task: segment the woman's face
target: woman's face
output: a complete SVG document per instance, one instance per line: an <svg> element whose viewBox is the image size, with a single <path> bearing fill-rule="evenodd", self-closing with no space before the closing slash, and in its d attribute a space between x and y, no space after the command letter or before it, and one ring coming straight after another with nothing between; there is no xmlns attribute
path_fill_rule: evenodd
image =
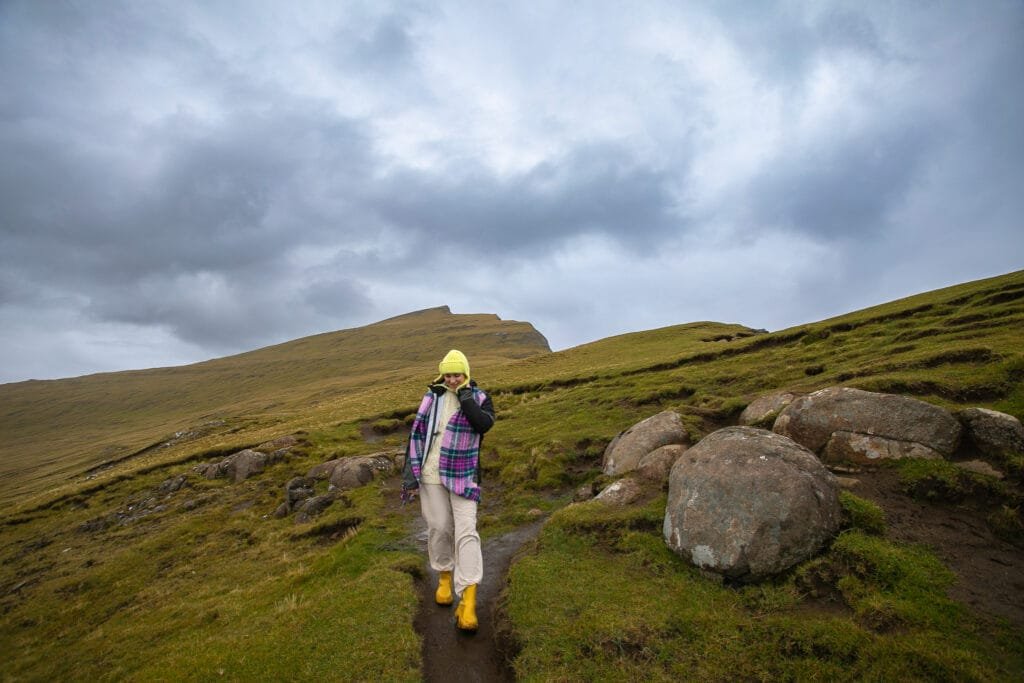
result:
<svg viewBox="0 0 1024 683"><path fill-rule="evenodd" d="M461 373L447 373L443 375L444 383L447 387L454 390L465 381L465 375Z"/></svg>

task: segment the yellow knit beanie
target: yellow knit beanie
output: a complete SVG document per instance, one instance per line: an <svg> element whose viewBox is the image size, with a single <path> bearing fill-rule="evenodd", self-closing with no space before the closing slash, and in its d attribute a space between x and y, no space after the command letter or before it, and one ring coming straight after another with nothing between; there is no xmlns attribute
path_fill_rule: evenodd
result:
<svg viewBox="0 0 1024 683"><path fill-rule="evenodd" d="M467 381L470 377L470 369L467 357L460 351L454 349L448 352L440 363L438 368L441 375L461 373L466 376Z"/></svg>

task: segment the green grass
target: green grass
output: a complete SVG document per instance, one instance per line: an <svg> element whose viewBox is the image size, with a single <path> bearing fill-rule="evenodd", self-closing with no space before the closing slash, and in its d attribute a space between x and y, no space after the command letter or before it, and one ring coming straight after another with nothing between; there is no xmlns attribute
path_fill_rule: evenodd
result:
<svg viewBox="0 0 1024 683"><path fill-rule="evenodd" d="M866 680L1015 680L1024 672L1021 634L980 623L944 596L949 574L927 551L886 541L884 514L873 504L844 493L847 528L828 552L772 583L731 588L712 582L667 550L660 536L664 498L622 511L595 504L567 505L576 486L602 480L599 461L607 442L637 421L665 409L678 410L693 440L734 421L747 402L775 390L809 391L836 384L909 394L951 409L977 405L1024 417L1024 271L925 294L767 335L736 325L701 322L616 337L549 354L530 326L485 316L453 316L437 309L184 368L108 374L68 380L0 385L0 650L19 654L0 661L3 680L158 680L167 678L248 680L333 678L418 680L419 644L411 625L417 604L413 581L424 561L407 538L412 509L395 510L392 489L374 483L350 493L307 526L272 517L288 480L326 459L402 447L410 418L439 358L452 346L468 352L475 376L493 396L499 420L484 442L482 533L489 537L551 513L537 546L514 565L504 605L505 625L520 647L514 669L527 680ZM990 502L990 525L1012 540L1020 538L1019 476L999 482L938 465L899 464L906 488L921 495L922 504L948 504L946 496ZM190 467L285 434L301 436L292 458L239 485L197 478ZM191 486L168 496L155 493L161 481L185 473ZM150 499L167 507L125 523L135 510L156 508ZM1012 471L1012 460L991 463Z"/></svg>
<svg viewBox="0 0 1024 683"><path fill-rule="evenodd" d="M597 502L574 505L556 514L544 528L536 552L514 565L503 605L520 648L514 664L518 679L536 680L1010 680L1021 671L1020 634L1007 630L1000 637L1016 639L1016 655L986 640L981 629L944 593L953 576L932 556L922 549L902 546L852 530L841 535L830 551L774 583L732 589L707 579L671 553L651 526L659 525L663 497L636 511L615 510ZM826 585L841 602L831 608L808 595L807 584Z"/></svg>

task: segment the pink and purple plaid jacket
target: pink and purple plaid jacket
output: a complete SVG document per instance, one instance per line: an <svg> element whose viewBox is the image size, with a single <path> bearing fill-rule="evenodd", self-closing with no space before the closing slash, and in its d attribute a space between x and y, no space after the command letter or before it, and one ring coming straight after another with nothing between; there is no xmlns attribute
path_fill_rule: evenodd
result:
<svg viewBox="0 0 1024 683"><path fill-rule="evenodd" d="M479 483L479 457L483 434L493 423L494 418L490 398L473 384L473 400L480 410L473 416L478 425L475 429L464 409L459 408L446 425L437 425L440 394L428 389L419 407L411 431L408 452L408 463L416 482L420 480L422 463L430 447L431 441L439 435L442 440L440 450L439 471L442 484L450 491L465 498L479 502L481 494Z"/></svg>

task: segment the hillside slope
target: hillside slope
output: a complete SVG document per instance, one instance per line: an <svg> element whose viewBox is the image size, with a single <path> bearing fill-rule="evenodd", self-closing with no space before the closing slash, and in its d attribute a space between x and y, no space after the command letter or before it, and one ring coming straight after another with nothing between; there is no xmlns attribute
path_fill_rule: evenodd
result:
<svg viewBox="0 0 1024 683"><path fill-rule="evenodd" d="M238 431L240 425L276 423L304 413L327 398L388 383L402 383L431 371L440 357L453 346L464 349L480 369L550 351L546 339L528 323L503 320L492 314L454 315L446 306L403 315L359 328L321 334L241 354L180 367L108 373L51 381L31 381L0 385L0 509L12 501L41 492L80 476L90 469L127 459L152 446L175 440L175 435L210 436Z"/></svg>
<svg viewBox="0 0 1024 683"><path fill-rule="evenodd" d="M1024 673L1022 626L950 598L992 576L957 574L908 531L908 519L919 526L954 524L985 544L1002 543L999 571L1017 568L1021 550L992 536L991 522L1011 532L1020 521L1022 463L998 462L1007 479L951 479L946 468L921 472L888 471L868 489L898 499L889 518L866 500L846 499L856 518L830 551L775 582L739 589L710 582L667 550L660 536L664 496L627 510L569 504L577 487L608 483L600 472L601 453L616 433L659 410L677 410L695 439L730 423L753 398L778 389L809 391L836 384L912 395L953 410L978 405L1024 417L1024 275L1023 271L931 292L772 334L716 323L692 323L615 337L555 353L495 352L488 344L494 319L484 316L421 353L428 372L458 333L465 333L475 375L493 396L499 419L485 444L480 532L487 540L548 515L538 542L513 565L499 614L518 677L535 680L809 679L824 676L839 680L1019 680ZM417 510L397 504L397 476L350 490L311 522L273 516L288 481L329 458L399 449L427 378L420 363L356 374L349 356L344 377L318 383L266 382L221 394L221 408L178 413L148 429L163 436L194 425L196 432L123 460L85 480L79 474L51 479L31 497L18 497L0 518L0 648L19 654L0 664L0 677L16 679L160 679L172 670L179 680L322 680L420 680L421 637L413 629L424 559L415 535ZM240 483L198 477L192 466L285 434L299 438L290 458ZM128 441L136 428L111 418L98 443ZM1024 587L1010 581L996 598L1021 605ZM51 432L22 433L23 443L44 452ZM410 322L401 318L377 343L388 344ZM202 382L195 400L221 391ZM417 354L424 339L412 338L406 352ZM926 499L909 499L908 480ZM202 420L223 420L206 432ZM266 362L289 360L271 353Z"/></svg>

